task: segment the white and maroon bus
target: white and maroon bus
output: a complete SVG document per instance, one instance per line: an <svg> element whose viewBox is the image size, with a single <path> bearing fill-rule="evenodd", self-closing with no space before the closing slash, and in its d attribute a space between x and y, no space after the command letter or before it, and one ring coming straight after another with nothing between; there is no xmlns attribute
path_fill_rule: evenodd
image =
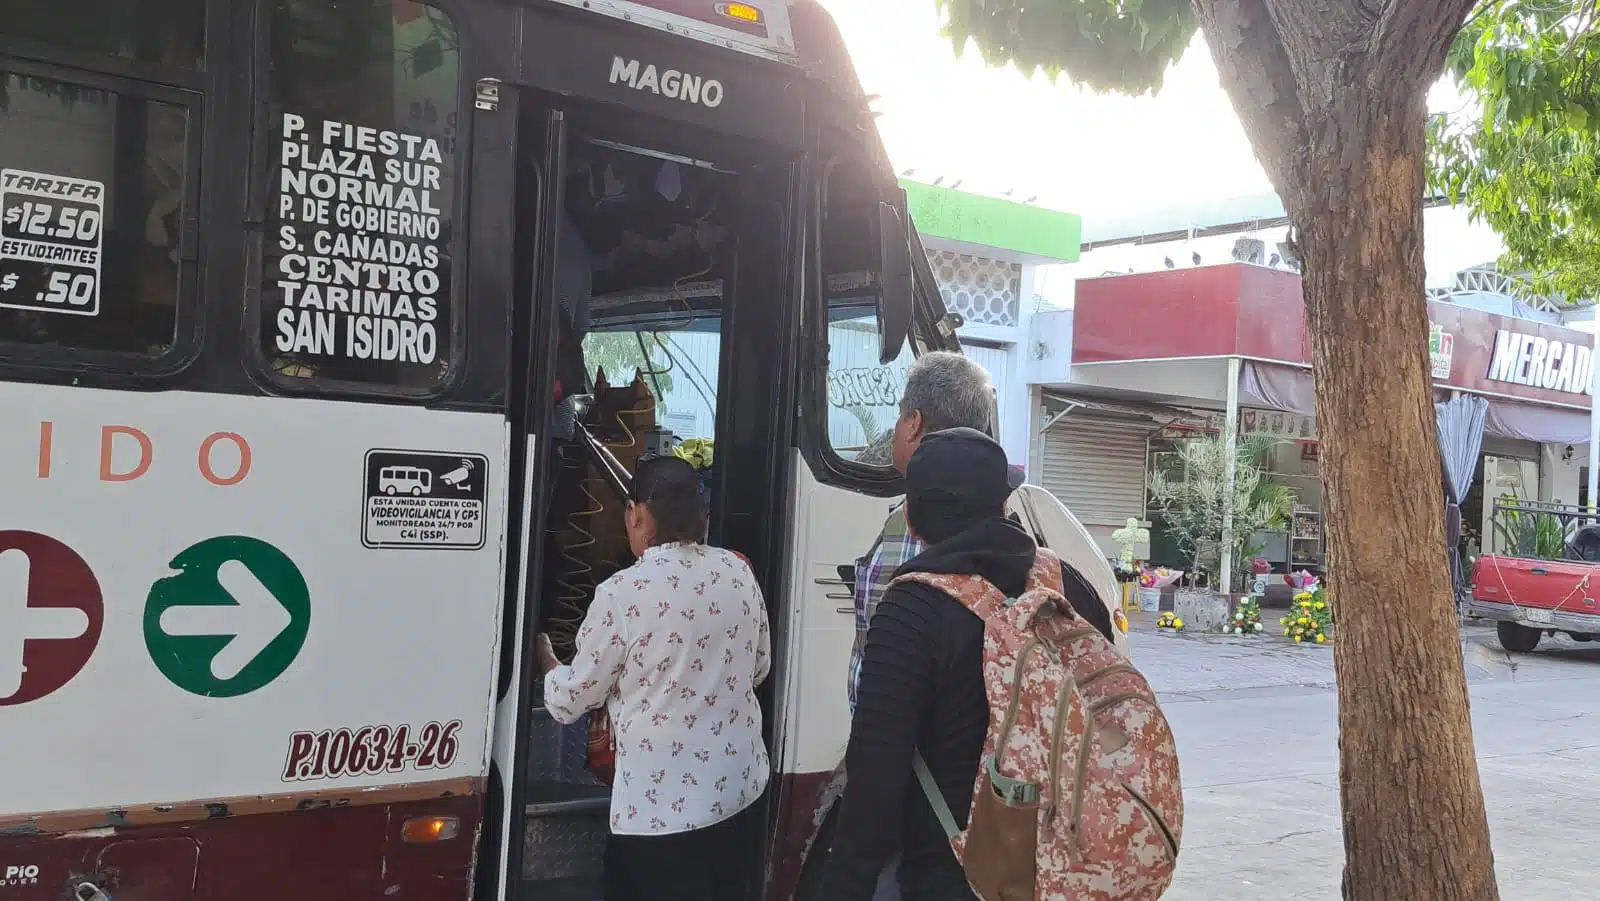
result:
<svg viewBox="0 0 1600 901"><path fill-rule="evenodd" d="M918 352L958 346L837 31L815 0L55 0L0 3L0 801L0 900L597 899L608 792L584 767L584 737L542 713L530 639L543 629L568 637L596 581L617 566L615 513L631 459L689 438L714 439L712 540L749 556L771 604L776 664L763 696L777 779L749 820L747 852L735 859L753 899L805 895L848 726L845 681L853 627L845 567L868 548L899 487L871 412L828 400L844 381L893 401L893 378Z"/></svg>

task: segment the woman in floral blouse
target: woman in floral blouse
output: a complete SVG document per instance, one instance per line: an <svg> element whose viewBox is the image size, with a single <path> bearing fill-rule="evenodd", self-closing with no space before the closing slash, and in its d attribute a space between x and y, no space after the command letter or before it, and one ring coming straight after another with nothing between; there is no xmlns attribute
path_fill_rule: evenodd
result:
<svg viewBox="0 0 1600 901"><path fill-rule="evenodd" d="M626 514L627 535L638 562L600 584L578 635L573 663L561 665L543 634L537 644L545 679L545 705L557 722L571 723L604 704L615 727L616 769L610 813L611 836L605 856L605 901L718 901L735 898L737 869L726 864L734 838L729 819L756 801L768 784L769 762L755 690L770 668L770 636L764 600L749 566L737 554L703 544L709 516L698 473L684 460L664 456L639 464Z"/></svg>

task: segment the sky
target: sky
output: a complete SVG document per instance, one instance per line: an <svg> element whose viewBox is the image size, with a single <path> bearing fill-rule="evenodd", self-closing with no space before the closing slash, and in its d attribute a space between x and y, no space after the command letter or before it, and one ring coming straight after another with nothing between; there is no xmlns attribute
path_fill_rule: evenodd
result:
<svg viewBox="0 0 1600 901"><path fill-rule="evenodd" d="M879 129L895 167L926 183L942 176L947 187L959 179L960 189L1021 199L1037 196L1039 205L1083 215L1086 235L1107 229L1124 234L1125 224L1177 208L1272 195L1272 186L1255 157L1201 38L1168 74L1163 90L1155 97L1104 96L1063 81L1053 85L1041 76L1029 79L1013 68L987 68L973 49L958 60L948 40L940 36L935 0L822 0L842 32L866 92L881 95ZM1464 211L1441 209L1427 213L1427 250L1430 287L1447 283L1453 271L1493 259L1502 250L1498 238L1486 227L1470 224ZM1079 268L1154 268L1167 256L1227 254L1234 238L1195 248L1171 245L1097 254ZM1461 97L1446 83L1429 95L1432 109L1460 109ZM1270 242L1281 239L1281 231L1256 235Z"/></svg>

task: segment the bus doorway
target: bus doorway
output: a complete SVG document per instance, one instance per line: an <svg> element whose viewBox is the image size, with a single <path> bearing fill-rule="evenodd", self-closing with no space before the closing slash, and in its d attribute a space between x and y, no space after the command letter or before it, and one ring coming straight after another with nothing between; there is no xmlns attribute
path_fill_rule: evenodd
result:
<svg viewBox="0 0 1600 901"><path fill-rule="evenodd" d="M788 244L795 231L795 157L783 150L594 106L555 111L532 98L520 112L527 126L518 165L522 187L516 246L541 248L531 261L535 310L553 311L544 336L518 345L527 348L529 417L546 417L546 464L529 499L533 564L527 573L523 645L537 632L549 633L558 658L570 660L596 586L632 563L623 522L626 488L640 459L677 453L699 468L711 503L710 543L742 552L751 560L770 604L778 599L777 548L783 539L783 468L771 464L790 440L792 375L797 329L780 327L796 310ZM524 655L527 691L516 732L523 745L510 795L508 897L533 901L598 901L602 893L604 849L611 821L611 790L588 766L588 720L562 726L542 706L543 681ZM767 803L762 799L734 815L751 826L735 830L747 845L728 857L752 899L760 889ZM766 717L771 719L770 687L762 690Z"/></svg>

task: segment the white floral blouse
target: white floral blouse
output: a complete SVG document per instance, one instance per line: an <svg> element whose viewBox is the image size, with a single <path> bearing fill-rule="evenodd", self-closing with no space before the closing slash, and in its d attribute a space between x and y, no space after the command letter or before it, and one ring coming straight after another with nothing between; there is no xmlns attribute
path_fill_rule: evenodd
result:
<svg viewBox="0 0 1600 901"><path fill-rule="evenodd" d="M764 600L749 567L732 552L699 544L669 544L648 549L641 560L600 584L577 637L574 663L554 669L545 676L545 704L556 721L569 724L604 703L614 724L617 747L610 824L614 834L639 835L678 833L715 825L754 802L767 785L770 765L762 734L762 714L754 692L770 670L770 635Z"/></svg>

